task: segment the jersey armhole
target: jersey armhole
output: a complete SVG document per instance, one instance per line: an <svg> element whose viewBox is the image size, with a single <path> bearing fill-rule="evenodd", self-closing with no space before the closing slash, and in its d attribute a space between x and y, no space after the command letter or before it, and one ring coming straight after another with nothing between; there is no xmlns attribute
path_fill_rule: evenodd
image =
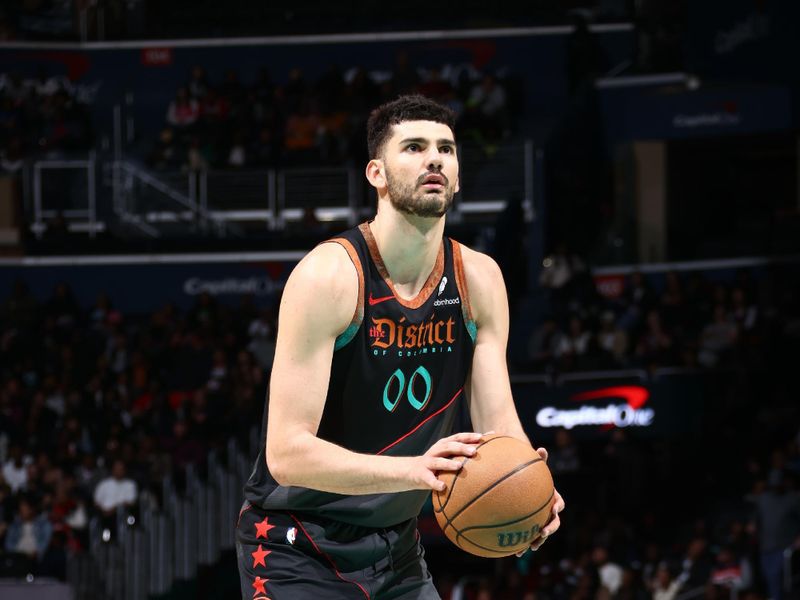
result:
<svg viewBox="0 0 800 600"><path fill-rule="evenodd" d="M353 316L351 322L343 333L338 336L335 341L334 352L347 345L355 336L363 320L364 310L364 276L361 261L355 248L351 242L344 238L333 238L322 243L336 243L342 246L346 250L351 261L356 269L358 277L358 296L357 305Z"/></svg>
<svg viewBox="0 0 800 600"><path fill-rule="evenodd" d="M453 261L457 287L461 300L462 314L466 328L474 345L477 335L477 326L473 317L465 274L464 274L462 254L461 253L461 245L456 241L451 239L453 255Z"/></svg>

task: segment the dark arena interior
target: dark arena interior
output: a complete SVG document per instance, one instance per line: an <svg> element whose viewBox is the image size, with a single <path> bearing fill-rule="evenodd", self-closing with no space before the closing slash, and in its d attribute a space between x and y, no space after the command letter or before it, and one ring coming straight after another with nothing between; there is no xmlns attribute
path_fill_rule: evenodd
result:
<svg viewBox="0 0 800 600"><path fill-rule="evenodd" d="M440 531L429 500L418 517L419 534L436 589L443 600L788 600L800 598L800 396L791 376L800 363L800 107L800 4L792 0L540 0L498 7L477 3L256 2L252 0L8 0L0 8L0 598L162 600L239 598L235 530L245 486L263 441L262 423L276 349L279 304L289 273L317 244L375 216L377 196L365 178L367 121L372 109L403 94L420 93L454 112L461 187L446 218L445 234L494 259L505 279L510 315L507 361L516 412L533 445L547 447L553 480L567 503L558 532L536 552L496 559L478 558L459 549ZM246 597L271 599L269 579L257 578ZM471 432L470 412L462 405L456 426Z"/></svg>

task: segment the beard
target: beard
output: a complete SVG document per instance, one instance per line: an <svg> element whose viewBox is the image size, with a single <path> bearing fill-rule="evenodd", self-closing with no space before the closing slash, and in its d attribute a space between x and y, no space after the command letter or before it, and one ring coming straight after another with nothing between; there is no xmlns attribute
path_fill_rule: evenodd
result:
<svg viewBox="0 0 800 600"><path fill-rule="evenodd" d="M403 213L420 217L443 217L452 206L455 192L454 186L442 173L435 173L444 179L444 186L442 190L434 192L426 191L422 188L422 183L428 174L420 176L413 184L402 182L394 179L387 169L386 177L390 202L395 209Z"/></svg>

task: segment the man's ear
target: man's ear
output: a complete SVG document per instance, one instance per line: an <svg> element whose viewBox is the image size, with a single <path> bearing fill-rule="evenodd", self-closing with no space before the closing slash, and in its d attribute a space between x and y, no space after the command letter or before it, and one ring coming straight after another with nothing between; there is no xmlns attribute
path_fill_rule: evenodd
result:
<svg viewBox="0 0 800 600"><path fill-rule="evenodd" d="M371 185L377 189L382 189L387 186L387 182L385 174L385 170L383 161L379 159L373 159L368 162L365 170L365 174L368 181Z"/></svg>

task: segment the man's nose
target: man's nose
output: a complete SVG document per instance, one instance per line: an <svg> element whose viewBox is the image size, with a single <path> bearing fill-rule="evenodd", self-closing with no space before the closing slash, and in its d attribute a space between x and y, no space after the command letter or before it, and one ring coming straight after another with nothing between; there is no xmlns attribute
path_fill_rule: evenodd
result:
<svg viewBox="0 0 800 600"><path fill-rule="evenodd" d="M428 168L431 170L441 170L443 163L442 159L442 155L438 148L433 148L428 151Z"/></svg>

